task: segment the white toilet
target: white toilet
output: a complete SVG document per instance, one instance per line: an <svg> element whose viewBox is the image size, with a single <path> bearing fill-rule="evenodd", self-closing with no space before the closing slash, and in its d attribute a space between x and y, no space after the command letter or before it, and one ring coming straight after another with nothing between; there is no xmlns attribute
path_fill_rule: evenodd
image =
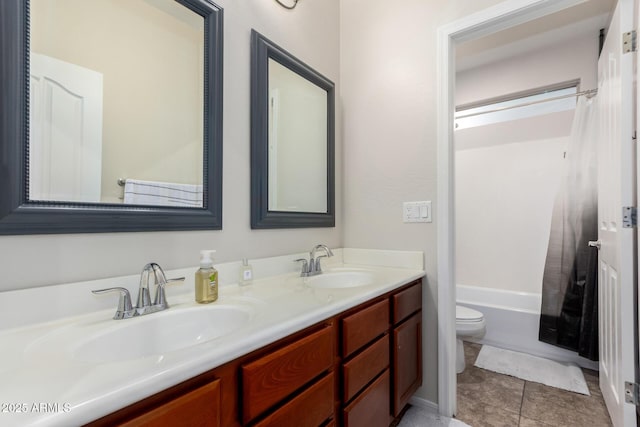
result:
<svg viewBox="0 0 640 427"><path fill-rule="evenodd" d="M464 354L463 339L468 338L480 338L485 335L486 326L484 317L482 313L467 307L456 305L456 335L457 339L456 356L456 372L459 373L463 372L465 368L465 359Z"/></svg>

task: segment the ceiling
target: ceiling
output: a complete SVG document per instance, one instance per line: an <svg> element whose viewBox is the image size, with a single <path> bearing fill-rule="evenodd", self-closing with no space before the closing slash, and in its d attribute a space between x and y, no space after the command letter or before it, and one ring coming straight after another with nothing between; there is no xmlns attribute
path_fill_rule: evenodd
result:
<svg viewBox="0 0 640 427"><path fill-rule="evenodd" d="M456 46L457 71L461 71L483 65L525 52L537 50L559 42L566 41L585 35L597 34L601 28L607 28L617 0L588 0L580 4L481 38L462 43Z"/></svg>

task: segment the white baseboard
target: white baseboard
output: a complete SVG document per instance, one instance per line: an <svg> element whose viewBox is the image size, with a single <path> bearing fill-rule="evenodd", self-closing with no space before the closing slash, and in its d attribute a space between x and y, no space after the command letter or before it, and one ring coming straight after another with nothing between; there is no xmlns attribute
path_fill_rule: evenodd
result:
<svg viewBox="0 0 640 427"><path fill-rule="evenodd" d="M414 395L410 398L409 403L414 406L436 413L439 413L438 404L435 403L431 401L418 397Z"/></svg>

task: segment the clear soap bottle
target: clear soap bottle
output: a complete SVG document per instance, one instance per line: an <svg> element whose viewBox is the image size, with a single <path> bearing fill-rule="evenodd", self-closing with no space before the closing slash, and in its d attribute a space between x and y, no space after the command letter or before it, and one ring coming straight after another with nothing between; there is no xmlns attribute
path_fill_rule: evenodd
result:
<svg viewBox="0 0 640 427"><path fill-rule="evenodd" d="M247 258L243 258L242 261L242 265L240 271L239 284L242 285L246 285L251 284L253 277L253 272L252 268L248 263L248 262Z"/></svg>
<svg viewBox="0 0 640 427"><path fill-rule="evenodd" d="M216 301L218 298L218 271L213 267L212 254L216 252L215 250L202 250L200 253L200 267L195 274L195 298L197 303L210 303Z"/></svg>

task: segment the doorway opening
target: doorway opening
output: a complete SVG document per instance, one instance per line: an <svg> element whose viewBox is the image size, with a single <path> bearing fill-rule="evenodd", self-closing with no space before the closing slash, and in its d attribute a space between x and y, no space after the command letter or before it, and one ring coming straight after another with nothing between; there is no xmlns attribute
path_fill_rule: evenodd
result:
<svg viewBox="0 0 640 427"><path fill-rule="evenodd" d="M438 95L438 186L439 200L438 249L439 259L438 263L439 351L439 404L441 413L450 416L456 412L455 339L455 306L456 302L455 237L454 162L455 154L453 141L454 123L453 114L456 103L454 94L455 82L455 59L456 45L463 42L479 39L489 34L494 34L504 29L531 22L536 19L585 2L579 1L568 1L555 2L533 1L508 1L439 29L439 41L438 74L440 91Z"/></svg>

